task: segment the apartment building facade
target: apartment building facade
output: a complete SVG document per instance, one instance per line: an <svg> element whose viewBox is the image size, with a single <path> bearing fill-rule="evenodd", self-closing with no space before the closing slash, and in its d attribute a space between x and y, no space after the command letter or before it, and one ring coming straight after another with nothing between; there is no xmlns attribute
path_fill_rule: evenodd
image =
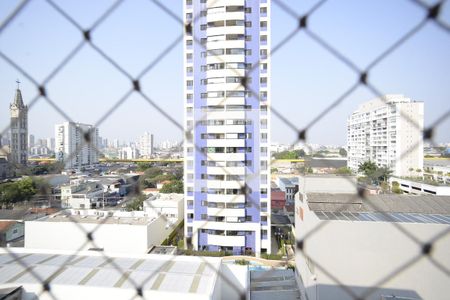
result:
<svg viewBox="0 0 450 300"><path fill-rule="evenodd" d="M424 106L423 102L416 102L402 95L386 95L381 98L377 98L361 105L347 120L347 143L348 157L347 166L357 173L359 164L366 161L371 161L375 163L380 167L386 167L390 168L395 176L416 176L423 171L423 126Z"/></svg>
<svg viewBox="0 0 450 300"><path fill-rule="evenodd" d="M79 169L85 166L90 166L99 162L98 151L98 129L91 125L72 122L63 122L65 123L55 125L55 153L56 159L64 163L66 168L77 168Z"/></svg>
<svg viewBox="0 0 450 300"><path fill-rule="evenodd" d="M185 233L187 245L196 250L213 251L228 251L236 254L270 252L270 174L269 163L270 119L268 110L270 95L270 62L269 58L270 40L269 24L270 16L270 1L220 0L184 0L184 16L187 29L184 40L184 55L185 81L184 96L186 137L184 150L185 160Z"/></svg>

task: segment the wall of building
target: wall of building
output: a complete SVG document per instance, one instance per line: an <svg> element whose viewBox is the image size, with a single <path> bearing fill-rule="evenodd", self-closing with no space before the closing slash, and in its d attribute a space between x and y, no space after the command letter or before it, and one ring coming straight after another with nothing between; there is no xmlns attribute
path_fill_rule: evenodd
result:
<svg viewBox="0 0 450 300"><path fill-rule="evenodd" d="M249 273L246 266L243 266L231 264L226 264L222 263L220 270L220 274L217 278L217 282L214 293L212 299L226 299L235 300L246 299L241 296L243 295L247 295L247 291L249 290Z"/></svg>
<svg viewBox="0 0 450 300"><path fill-rule="evenodd" d="M106 251L112 252L139 253L147 253L150 248L155 245L160 245L163 240L170 234L173 229L166 227L166 221L162 218L158 218L148 225L108 224L85 223L63 222L30 221L25 223L25 248L68 250L86 250L90 248L102 248ZM83 245L87 242L86 232L90 232L95 230L93 235L95 246L90 243ZM85 232L80 229L83 228Z"/></svg>
<svg viewBox="0 0 450 300"><path fill-rule="evenodd" d="M450 196L450 185L447 186L443 185L438 186L414 181L410 180L393 177L389 178L389 182L391 186L394 181L399 183L399 188L406 193L410 194L414 194L421 195L419 194L429 195L446 196Z"/></svg>
<svg viewBox="0 0 450 300"><path fill-rule="evenodd" d="M304 176L300 177L299 182L299 188L300 192L305 193L357 193L357 181L355 176L338 176L334 175L324 176L316 176Z"/></svg>
<svg viewBox="0 0 450 300"><path fill-rule="evenodd" d="M331 221L306 239L304 251L309 255L305 257L301 251L297 251L296 258L296 263L309 299L352 299L327 273L331 274L355 293L360 294L380 281L403 265L411 263L410 268L380 285L375 292L365 299L380 299L381 295L394 295L425 299L447 299L450 292L447 275L437 268L426 257L416 261L416 256L420 255L421 248L402 232L395 228L392 223L384 222L365 222ZM450 228L447 224L429 224L395 223L424 243ZM296 213L296 238L301 239L322 222L312 213L308 210L305 204L297 200ZM435 244L432 253L433 258L446 268L450 269L450 257L447 252L450 247L450 236L446 235Z"/></svg>

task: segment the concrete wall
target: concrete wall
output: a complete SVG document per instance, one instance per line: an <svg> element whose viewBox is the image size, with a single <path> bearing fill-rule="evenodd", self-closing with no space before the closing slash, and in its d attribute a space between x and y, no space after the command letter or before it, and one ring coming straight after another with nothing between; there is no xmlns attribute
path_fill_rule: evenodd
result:
<svg viewBox="0 0 450 300"><path fill-rule="evenodd" d="M160 217L155 220L149 225L109 224L81 223L67 222L56 222L34 221L25 222L25 248L65 250L87 250L90 248L102 248L106 251L113 252L121 252L137 254L140 253L147 253L150 248L155 245L160 245L163 240L172 232L173 228L166 227L166 221ZM86 232L90 232L95 230L93 236L95 245L87 242Z"/></svg>
<svg viewBox="0 0 450 300"><path fill-rule="evenodd" d="M299 188L300 192L305 193L357 193L357 181L355 176L339 176L335 175L323 176L316 176L301 176L299 179Z"/></svg>
<svg viewBox="0 0 450 300"><path fill-rule="evenodd" d="M443 185L437 186L414 181L395 177L389 178L389 182L391 186L394 181L399 183L399 188L405 192L410 194L414 194L421 195L419 194L429 195L446 196L450 196L450 186Z"/></svg>
<svg viewBox="0 0 450 300"><path fill-rule="evenodd" d="M447 275L437 268L426 258L415 260L416 256L420 255L421 248L413 241L391 223L385 222L369 222L331 221L309 236L303 245L308 257L304 256L301 251L297 251L296 263L309 299L352 299L352 297L339 287L329 275L330 274L358 295L374 285L379 288L368 299L380 299L380 295L393 295L427 299L448 299L450 288ZM423 243L444 232L449 231L449 225L437 224L396 223ZM296 239L301 239L322 222L313 213L308 211L306 205L297 200L296 210L303 206L303 222L300 217L300 211L296 211ZM435 260L443 265L446 269L450 269L450 257L447 252L450 247L450 235L445 235L434 245L432 256ZM398 268L410 262L414 262L408 269L384 283L379 283Z"/></svg>
<svg viewBox="0 0 450 300"><path fill-rule="evenodd" d="M246 266L235 265L231 264L226 264L222 263L220 270L220 274L217 279L218 281L214 292L213 299L221 299L240 300L246 298L242 298L242 295L247 295L247 291L249 290L248 282L248 278L249 274ZM220 294L216 289L220 288ZM220 298L214 298L220 295Z"/></svg>
<svg viewBox="0 0 450 300"><path fill-rule="evenodd" d="M17 223L10 227L6 233L6 242L8 242L14 240L18 238L23 237L24 233L24 224L21 222L17 222Z"/></svg>

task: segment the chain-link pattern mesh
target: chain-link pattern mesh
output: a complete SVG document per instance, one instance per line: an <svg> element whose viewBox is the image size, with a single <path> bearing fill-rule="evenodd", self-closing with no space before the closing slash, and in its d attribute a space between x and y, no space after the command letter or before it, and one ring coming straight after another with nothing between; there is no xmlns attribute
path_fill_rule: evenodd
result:
<svg viewBox="0 0 450 300"><path fill-rule="evenodd" d="M42 81L38 81L18 62L14 61L0 49L0 58L30 81L38 89L38 94L28 102L30 112L39 101L45 101L67 121L73 121L69 116L47 92L47 86L85 46L89 46L129 82L130 87L123 95L119 95L116 100L95 123L93 127L98 127L119 107L129 99L132 94L139 94L151 106L182 132L185 139L192 140L192 128L186 128L167 111L160 107L156 101L143 92L140 81L177 45L183 42L184 35L192 36L192 23L185 23L182 17L173 12L170 5L164 1L150 0L160 9L159 13L164 13L179 23L183 32L179 35L158 55L144 66L137 76L132 76L125 66L121 65L109 55L107 49L102 49L92 38L92 33L106 21L114 11L119 10L124 1L117 0L88 28L84 28L67 12L52 0L45 0L53 9L79 32L81 40ZM327 108L318 114L304 128L299 128L276 108L276 101L267 110L278 118L296 133L297 138L292 145L302 142L308 149L308 134L309 130L349 97L358 87L365 87L376 96L383 100L384 93L370 81L370 74L379 64L420 31L428 24L432 23L445 33L450 33L450 26L439 18L445 1L439 1L432 5L416 0L409 1L425 11L425 16L392 44L386 45L385 49L365 67L359 66L318 34L308 25L309 18L327 4L327 0L318 1L313 7L302 16L292 9L287 1L275 0L271 2L299 24L292 32L288 32L283 39L269 50L268 56L274 56L281 49L290 43L298 33L304 32L306 36L355 73L355 81L340 95L330 102ZM408 270L420 260L426 258L443 273L450 277L450 271L432 256L434 244L449 234L450 228L441 232L431 239L424 242L400 225L390 216L377 207L372 207L375 211L379 211L390 222L391 226L409 238L417 247L419 254L396 268L370 287L358 294L341 282L339 278L333 275L333 271L319 261L314 261L304 248L310 237L319 233L330 222L324 221L304 235L302 239L296 241L296 248L322 272L339 286L353 299L364 299L370 297L379 287ZM65 265L71 263L77 256L70 256L52 275L45 278L36 273L33 266L27 264L23 257L5 248L15 263L19 264L38 281L42 284L42 290L38 297L45 293L56 300L52 292L52 281L63 269ZM423 140L435 145L433 138L438 126L450 116L450 107L445 107L441 116L423 130ZM0 26L0 36L10 25L32 1L22 0ZM87 245L96 249L95 233L104 223L100 222L92 231L88 231L69 215L72 220L86 236L86 242L78 248L78 252ZM139 284L127 275L126 279L136 290L135 298L144 298L143 286L163 269L164 265ZM107 254L100 252L104 259L123 275L127 272L117 264ZM84 143L91 144L99 154L101 150L96 148L91 138L91 132L84 132ZM366 197L365 191L356 185L358 192L354 197L363 201ZM241 81L241 86L259 97L247 84L247 77ZM50 190L42 190L40 194L51 198ZM418 125L406 115L401 115L419 129ZM251 67L246 74L261 66L259 62ZM207 50L202 42L193 37L194 42ZM248 194L246 186L240 185L244 194ZM11 130L9 126L2 130L2 135ZM140 194L139 185L131 194ZM206 115L193 126L197 126L206 119ZM79 148L66 159L78 154ZM341 210L345 211L349 205L342 205ZM209 267L214 268L207 260L203 259ZM219 271L223 280L230 281ZM407 153L401 153L400 160L404 158ZM260 174L245 178L247 181ZM248 293L243 293L241 299L245 298ZM192 19L198 20L200 13ZM194 145L199 152L203 150ZM240 293L239 287L233 287ZM259 203L254 203L260 210ZM305 170L308 165L305 160ZM368 205L375 206L370 201ZM21 168L17 164L14 168ZM420 146L415 144L413 148Z"/></svg>

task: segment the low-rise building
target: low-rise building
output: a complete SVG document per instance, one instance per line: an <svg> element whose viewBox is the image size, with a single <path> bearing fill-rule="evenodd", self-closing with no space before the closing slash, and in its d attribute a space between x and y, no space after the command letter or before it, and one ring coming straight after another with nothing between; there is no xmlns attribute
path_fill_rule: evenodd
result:
<svg viewBox="0 0 450 300"><path fill-rule="evenodd" d="M347 166L347 159L345 158L314 158L310 159L305 159L304 166L311 169L313 173L322 174L330 174L334 173L339 169Z"/></svg>
<svg viewBox="0 0 450 300"><path fill-rule="evenodd" d="M424 166L424 177L442 184L446 184L450 185L450 167L449 165L445 165L431 164L433 165L428 165Z"/></svg>
<svg viewBox="0 0 450 300"><path fill-rule="evenodd" d="M388 179L391 186L392 186L394 182L398 182L398 188L400 188L403 192L407 194L422 195L431 195L450 196L450 183L441 183L437 181L429 180L413 179L400 178L396 177L392 177Z"/></svg>
<svg viewBox="0 0 450 300"><path fill-rule="evenodd" d="M102 185L95 183L90 183L86 182L84 183L80 183L76 185L67 185L61 186L61 205L63 208L88 209L100 207L104 199L103 198L104 194Z"/></svg>
<svg viewBox="0 0 450 300"><path fill-rule="evenodd" d="M0 249L0 289L22 286L27 299L57 299L74 300L107 299L111 300L136 298L139 293L143 299L171 299L204 300L223 299L238 300L249 291L249 273L247 267L222 262L222 258L212 257L180 256L152 254L135 254L101 253L94 251L84 251L70 252L52 249L47 250L10 248L12 249ZM42 282L49 282L51 293L42 292ZM23 264L29 267L26 271ZM38 280L35 274L43 281Z"/></svg>
<svg viewBox="0 0 450 300"><path fill-rule="evenodd" d="M450 230L450 197L435 196L387 195L366 196L363 200L357 194L303 193L296 200L296 239L303 242L296 254L296 270L300 285L308 299L447 299L450 292L446 270L450 269L450 257L447 252L450 247L450 236L444 233ZM428 244L432 245L431 260L426 257Z"/></svg>
<svg viewBox="0 0 450 300"><path fill-rule="evenodd" d="M305 176L301 176L299 179L299 191L302 193L357 193L357 180L356 176L342 175L318 175L310 174Z"/></svg>
<svg viewBox="0 0 450 300"><path fill-rule="evenodd" d="M78 210L73 209L60 212L37 220L25 222L25 248L49 249L70 250L74 251L81 250L90 250L129 253L147 253L153 246L161 244L166 239L173 229L165 218L161 216L157 217L151 216L145 212L141 211L128 212L124 211ZM88 241L87 234L92 233L92 242Z"/></svg>
<svg viewBox="0 0 450 300"><path fill-rule="evenodd" d="M279 211L284 209L286 202L286 197L285 192L284 192L279 189L271 189L271 204L272 212L274 212Z"/></svg>
<svg viewBox="0 0 450 300"><path fill-rule="evenodd" d="M11 177L12 177L13 174L11 165L5 157L0 157L0 179L5 179Z"/></svg>
<svg viewBox="0 0 450 300"><path fill-rule="evenodd" d="M149 216L156 217L162 215L167 218L170 222L177 223L183 219L184 215L184 194L177 194L173 193L169 194L152 194L144 201L143 205L143 209Z"/></svg>
<svg viewBox="0 0 450 300"><path fill-rule="evenodd" d="M9 243L18 239L19 239L24 236L24 224L23 222L15 221L0 221L0 247L4 247L8 245L8 243Z"/></svg>
<svg viewBox="0 0 450 300"><path fill-rule="evenodd" d="M298 177L278 177L277 180L277 184L281 191L285 192L285 197L286 201L291 202L293 202L295 194L298 192L299 185L298 181Z"/></svg>

